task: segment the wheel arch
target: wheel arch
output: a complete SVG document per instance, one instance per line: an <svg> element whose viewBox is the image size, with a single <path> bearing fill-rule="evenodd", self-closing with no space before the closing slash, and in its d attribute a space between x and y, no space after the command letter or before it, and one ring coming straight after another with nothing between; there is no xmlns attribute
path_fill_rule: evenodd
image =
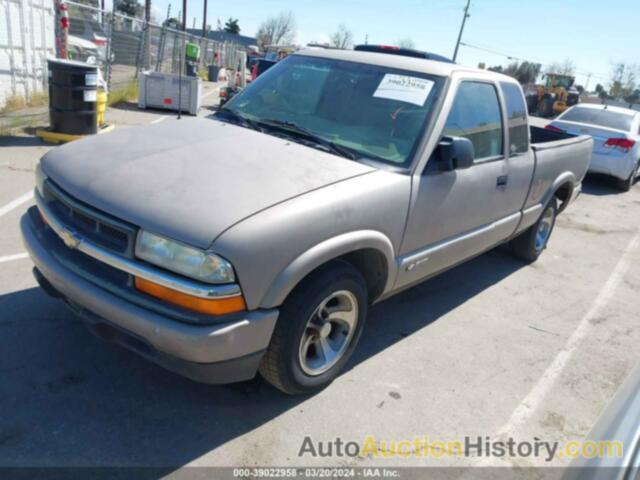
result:
<svg viewBox="0 0 640 480"><path fill-rule="evenodd" d="M370 300L375 300L384 292L391 288L396 277L397 269L393 244L388 237L379 231L367 230L361 230L347 233L328 239L303 252L285 267L276 277L260 303L260 308L273 308L281 305L297 285L309 275L318 269L333 261L340 260L348 262L362 274L366 282Z"/></svg>
<svg viewBox="0 0 640 480"><path fill-rule="evenodd" d="M546 205L553 197L557 198L559 202L558 209L558 213L561 213L568 205L573 195L574 190L576 186L576 180L575 175L571 172L565 172L559 176L554 182L543 200L542 205Z"/></svg>

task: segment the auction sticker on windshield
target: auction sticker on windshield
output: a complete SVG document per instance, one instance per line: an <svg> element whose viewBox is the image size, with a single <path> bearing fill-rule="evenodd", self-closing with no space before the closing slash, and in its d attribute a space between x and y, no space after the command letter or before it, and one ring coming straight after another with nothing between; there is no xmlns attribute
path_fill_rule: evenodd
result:
<svg viewBox="0 0 640 480"><path fill-rule="evenodd" d="M403 75L393 74L386 74L373 95L374 97L381 98L391 99L413 104L423 106L435 82L427 79Z"/></svg>

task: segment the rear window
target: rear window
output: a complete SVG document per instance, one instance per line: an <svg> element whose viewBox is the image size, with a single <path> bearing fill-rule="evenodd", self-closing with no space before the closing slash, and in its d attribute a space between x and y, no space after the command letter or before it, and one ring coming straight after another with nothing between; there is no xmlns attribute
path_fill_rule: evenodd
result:
<svg viewBox="0 0 640 480"><path fill-rule="evenodd" d="M589 124L602 127L625 131L630 131L632 126L633 115L602 109L586 108L576 107L567 111L559 120Z"/></svg>
<svg viewBox="0 0 640 480"><path fill-rule="evenodd" d="M509 151L511 155L527 152L528 148L529 134L527 119L527 111L522 92L520 86L512 83L500 82L500 86L503 92L507 109L507 117L509 133Z"/></svg>

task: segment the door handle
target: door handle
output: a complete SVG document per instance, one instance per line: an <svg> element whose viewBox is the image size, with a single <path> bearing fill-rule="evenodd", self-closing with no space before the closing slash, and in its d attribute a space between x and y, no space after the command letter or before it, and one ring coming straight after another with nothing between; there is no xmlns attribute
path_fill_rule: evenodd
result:
<svg viewBox="0 0 640 480"><path fill-rule="evenodd" d="M497 179L496 184L497 188L502 187L506 187L508 180L508 176L506 175L502 176L497 177Z"/></svg>

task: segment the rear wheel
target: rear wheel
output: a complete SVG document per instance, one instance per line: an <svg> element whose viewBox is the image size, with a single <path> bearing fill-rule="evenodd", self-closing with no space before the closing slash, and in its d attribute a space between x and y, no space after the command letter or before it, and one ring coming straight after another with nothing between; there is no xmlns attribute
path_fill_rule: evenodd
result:
<svg viewBox="0 0 640 480"><path fill-rule="evenodd" d="M625 192L630 191L634 184L640 170L640 160L633 170L628 178L624 180L618 180L618 186L621 190Z"/></svg>
<svg viewBox="0 0 640 480"><path fill-rule="evenodd" d="M557 214L557 201L554 197L547 205L538 221L527 230L511 241L512 252L519 258L529 263L537 260L546 247L554 227Z"/></svg>
<svg viewBox="0 0 640 480"><path fill-rule="evenodd" d="M304 394L322 389L335 379L351 355L360 337L365 321L368 302L366 284L358 271L346 262L336 262L311 275L300 284L283 304L270 344L262 360L259 371L264 378L277 388L288 394Z"/></svg>

